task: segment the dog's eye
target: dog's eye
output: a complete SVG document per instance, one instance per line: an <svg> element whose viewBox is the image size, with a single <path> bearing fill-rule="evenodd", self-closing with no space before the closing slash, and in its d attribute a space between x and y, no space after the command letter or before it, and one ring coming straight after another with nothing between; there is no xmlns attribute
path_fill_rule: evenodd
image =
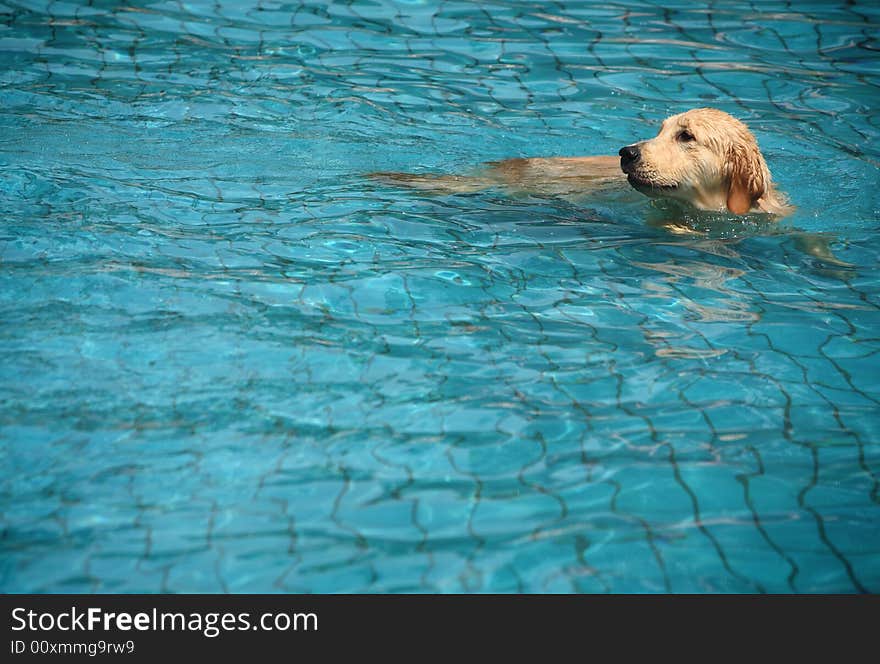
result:
<svg viewBox="0 0 880 664"><path fill-rule="evenodd" d="M682 142L692 142L696 140L693 134L686 130L682 130L677 136L677 139Z"/></svg>

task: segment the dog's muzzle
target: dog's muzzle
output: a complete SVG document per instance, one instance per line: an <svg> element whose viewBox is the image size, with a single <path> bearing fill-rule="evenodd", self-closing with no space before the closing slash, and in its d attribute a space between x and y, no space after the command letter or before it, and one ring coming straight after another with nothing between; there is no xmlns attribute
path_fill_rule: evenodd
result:
<svg viewBox="0 0 880 664"><path fill-rule="evenodd" d="M619 155L621 158L620 165L624 173L630 173L633 165L634 165L640 160L641 156L640 147L637 145L630 145L624 147L619 150Z"/></svg>

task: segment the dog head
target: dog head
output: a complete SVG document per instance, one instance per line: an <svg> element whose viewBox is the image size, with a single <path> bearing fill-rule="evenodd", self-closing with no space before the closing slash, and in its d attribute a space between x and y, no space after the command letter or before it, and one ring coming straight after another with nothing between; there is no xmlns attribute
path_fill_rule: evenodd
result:
<svg viewBox="0 0 880 664"><path fill-rule="evenodd" d="M667 118L655 138L624 147L620 150L621 168L634 188L650 196L658 196L685 201L702 210L727 210L739 216L754 210L779 213L785 204L775 200L770 173L753 135L744 124L723 111L709 108L699 108Z"/></svg>

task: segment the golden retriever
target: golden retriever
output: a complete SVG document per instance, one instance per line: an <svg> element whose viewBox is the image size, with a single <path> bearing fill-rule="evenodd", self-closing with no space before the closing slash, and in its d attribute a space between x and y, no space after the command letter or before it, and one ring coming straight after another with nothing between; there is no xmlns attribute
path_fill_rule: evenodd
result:
<svg viewBox="0 0 880 664"><path fill-rule="evenodd" d="M793 210L773 185L769 170L753 135L743 123L724 112L713 108L698 108L665 119L656 138L622 147L618 157L604 156L548 158L518 158L488 163L479 173L469 176L378 172L369 175L374 178L417 188L447 192L470 192L497 186L524 192L561 196L584 195L629 183L635 189L649 196L668 198L686 202L700 210L729 212L738 215L761 213L781 217Z"/></svg>

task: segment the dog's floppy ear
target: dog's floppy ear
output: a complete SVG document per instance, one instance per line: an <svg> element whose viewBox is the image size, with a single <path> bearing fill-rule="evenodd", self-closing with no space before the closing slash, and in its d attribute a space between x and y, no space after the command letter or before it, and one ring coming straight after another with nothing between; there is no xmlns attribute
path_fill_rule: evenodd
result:
<svg viewBox="0 0 880 664"><path fill-rule="evenodd" d="M757 199L764 195L766 186L765 166L757 145L746 145L738 144L732 146L727 154L726 173L729 183L726 205L730 212L740 215L748 213Z"/></svg>

